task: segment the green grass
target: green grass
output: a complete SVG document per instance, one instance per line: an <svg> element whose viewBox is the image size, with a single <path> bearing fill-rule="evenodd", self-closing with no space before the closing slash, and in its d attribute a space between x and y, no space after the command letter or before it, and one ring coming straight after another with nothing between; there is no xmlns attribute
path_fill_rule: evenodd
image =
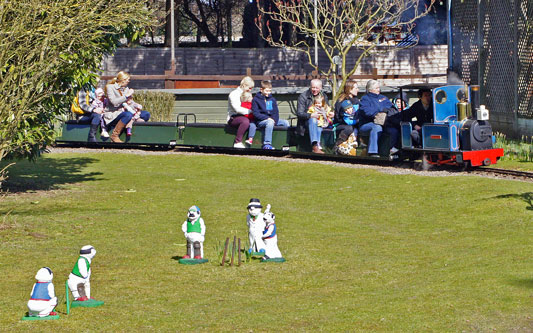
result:
<svg viewBox="0 0 533 333"><path fill-rule="evenodd" d="M189 155L139 155L93 153L46 155L34 164L21 162L11 169L7 186L18 194L5 196L0 202L0 250L1 330L12 331L154 331L458 331L533 331L533 264L531 260L531 236L533 232L533 184L473 177L424 177L412 175L386 175L373 170L324 165L259 160L236 157ZM92 292L94 297L107 303L102 307L89 309L76 308L66 317L64 304L59 305L61 320L45 322L21 322L36 272L41 266L50 266L54 270L56 291L60 299L64 296L64 282L75 261L80 247L87 244L95 246L97 254L93 262ZM217 244L234 234L246 240L246 205L251 197L259 197L264 204L270 203L278 224L279 246L287 261L282 264L263 264L255 260L240 267L219 267L217 261ZM210 263L193 266L180 265L174 258L184 254L185 242L181 229L188 207L194 204L200 206L207 228L204 252Z"/></svg>

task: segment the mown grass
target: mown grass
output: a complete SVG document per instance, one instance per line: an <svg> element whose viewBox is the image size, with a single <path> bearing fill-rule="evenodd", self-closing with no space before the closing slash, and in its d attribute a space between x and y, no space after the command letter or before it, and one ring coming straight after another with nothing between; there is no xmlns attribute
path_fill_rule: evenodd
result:
<svg viewBox="0 0 533 333"><path fill-rule="evenodd" d="M533 229L533 184L473 177L424 177L412 175L387 175L373 170L220 156L182 155L139 155L91 153L46 155L34 164L21 162L11 169L7 186L18 194L5 196L0 203L0 251L1 329L11 331L189 331L446 331L533 330L533 264L531 260L531 237ZM38 268L47 265L54 269L56 292L61 299L64 294L64 283L82 245L91 244L98 250L93 264L92 295L106 302L103 307L90 309L76 308L66 317L64 304L58 306L61 320L46 322L20 322ZM234 268L217 266L216 244L234 234L246 240L246 205L252 196L271 204L277 219L280 249L288 261L283 264L263 264L256 261ZM185 248L181 225L188 207L195 204L200 207L207 226L205 254L211 261L205 265L187 266L178 264L174 257L183 255Z"/></svg>

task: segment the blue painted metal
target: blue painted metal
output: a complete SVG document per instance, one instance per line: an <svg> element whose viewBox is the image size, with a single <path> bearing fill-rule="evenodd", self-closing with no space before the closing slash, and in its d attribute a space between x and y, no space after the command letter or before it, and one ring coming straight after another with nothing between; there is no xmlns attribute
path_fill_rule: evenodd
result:
<svg viewBox="0 0 533 333"><path fill-rule="evenodd" d="M423 143L423 148L432 150L453 151L457 151L459 148L458 133L458 129L457 124L453 123L449 123L445 124L427 124L423 125L422 129Z"/></svg>
<svg viewBox="0 0 533 333"><path fill-rule="evenodd" d="M464 85L452 85L436 88L433 90L434 112L434 123L445 123L457 120L457 103L461 101L458 99L457 94L460 89L464 89ZM446 94L446 99L443 103L439 104L436 98L437 94L442 91ZM468 93L468 97L470 97L470 93Z"/></svg>
<svg viewBox="0 0 533 333"><path fill-rule="evenodd" d="M412 141L411 136L412 126L410 122L402 122L401 125L401 144L402 148L411 148L412 146Z"/></svg>

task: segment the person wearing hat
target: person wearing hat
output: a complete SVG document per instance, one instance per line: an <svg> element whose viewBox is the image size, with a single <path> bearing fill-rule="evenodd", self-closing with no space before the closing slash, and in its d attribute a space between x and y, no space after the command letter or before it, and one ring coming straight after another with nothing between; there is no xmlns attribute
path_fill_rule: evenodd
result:
<svg viewBox="0 0 533 333"><path fill-rule="evenodd" d="M358 90L357 83L353 80L346 82L344 90L341 94L335 106L335 119L337 138L334 149L335 152L347 155L355 155L355 147L357 146L358 122L359 99L357 98ZM339 149L340 145L349 141L352 142L344 148L348 149Z"/></svg>
<svg viewBox="0 0 533 333"><path fill-rule="evenodd" d="M90 287L91 265L92 259L95 255L96 251L92 245L86 245L81 248L79 257L71 273L69 274L68 283L69 288L73 296L76 301L87 301L91 299L90 292Z"/></svg>
<svg viewBox="0 0 533 333"><path fill-rule="evenodd" d="M182 230L187 241L187 254L181 258L184 259L190 259L192 256L195 259L203 259L203 243L205 239L205 235L206 229L204 221L200 216L201 212L198 206L191 206L188 212L187 219L182 225Z"/></svg>
<svg viewBox="0 0 533 333"><path fill-rule="evenodd" d="M37 281L32 288L31 297L27 304L29 312L28 313L30 317L39 317L54 316L58 314L53 311L57 304L57 298L55 294L54 286L52 282L53 278L53 273L50 268L44 267L39 269L35 277Z"/></svg>
<svg viewBox="0 0 533 333"><path fill-rule="evenodd" d="M247 218L247 224L249 231L249 240L250 246L249 253L256 252L265 252L265 245L263 239L263 232L265 228L265 224L261 210L262 206L259 199L255 198L251 198L249 203L247 207L248 211Z"/></svg>

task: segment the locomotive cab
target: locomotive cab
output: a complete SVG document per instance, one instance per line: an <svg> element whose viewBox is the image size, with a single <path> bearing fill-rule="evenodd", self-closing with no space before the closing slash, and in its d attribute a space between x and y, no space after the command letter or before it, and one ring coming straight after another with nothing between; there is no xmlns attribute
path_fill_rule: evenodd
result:
<svg viewBox="0 0 533 333"><path fill-rule="evenodd" d="M484 106L479 104L479 86L448 85L435 87L421 86L419 88L430 88L432 92L433 106L433 122L424 124L422 128L422 148L413 147L410 136L411 130L411 124L407 122L402 123L401 127L402 149L420 152L423 159L427 159L430 164L457 164L467 166L477 166L494 164L503 154L503 149L493 149L493 142L492 127L488 121L489 115L488 111Z"/></svg>

